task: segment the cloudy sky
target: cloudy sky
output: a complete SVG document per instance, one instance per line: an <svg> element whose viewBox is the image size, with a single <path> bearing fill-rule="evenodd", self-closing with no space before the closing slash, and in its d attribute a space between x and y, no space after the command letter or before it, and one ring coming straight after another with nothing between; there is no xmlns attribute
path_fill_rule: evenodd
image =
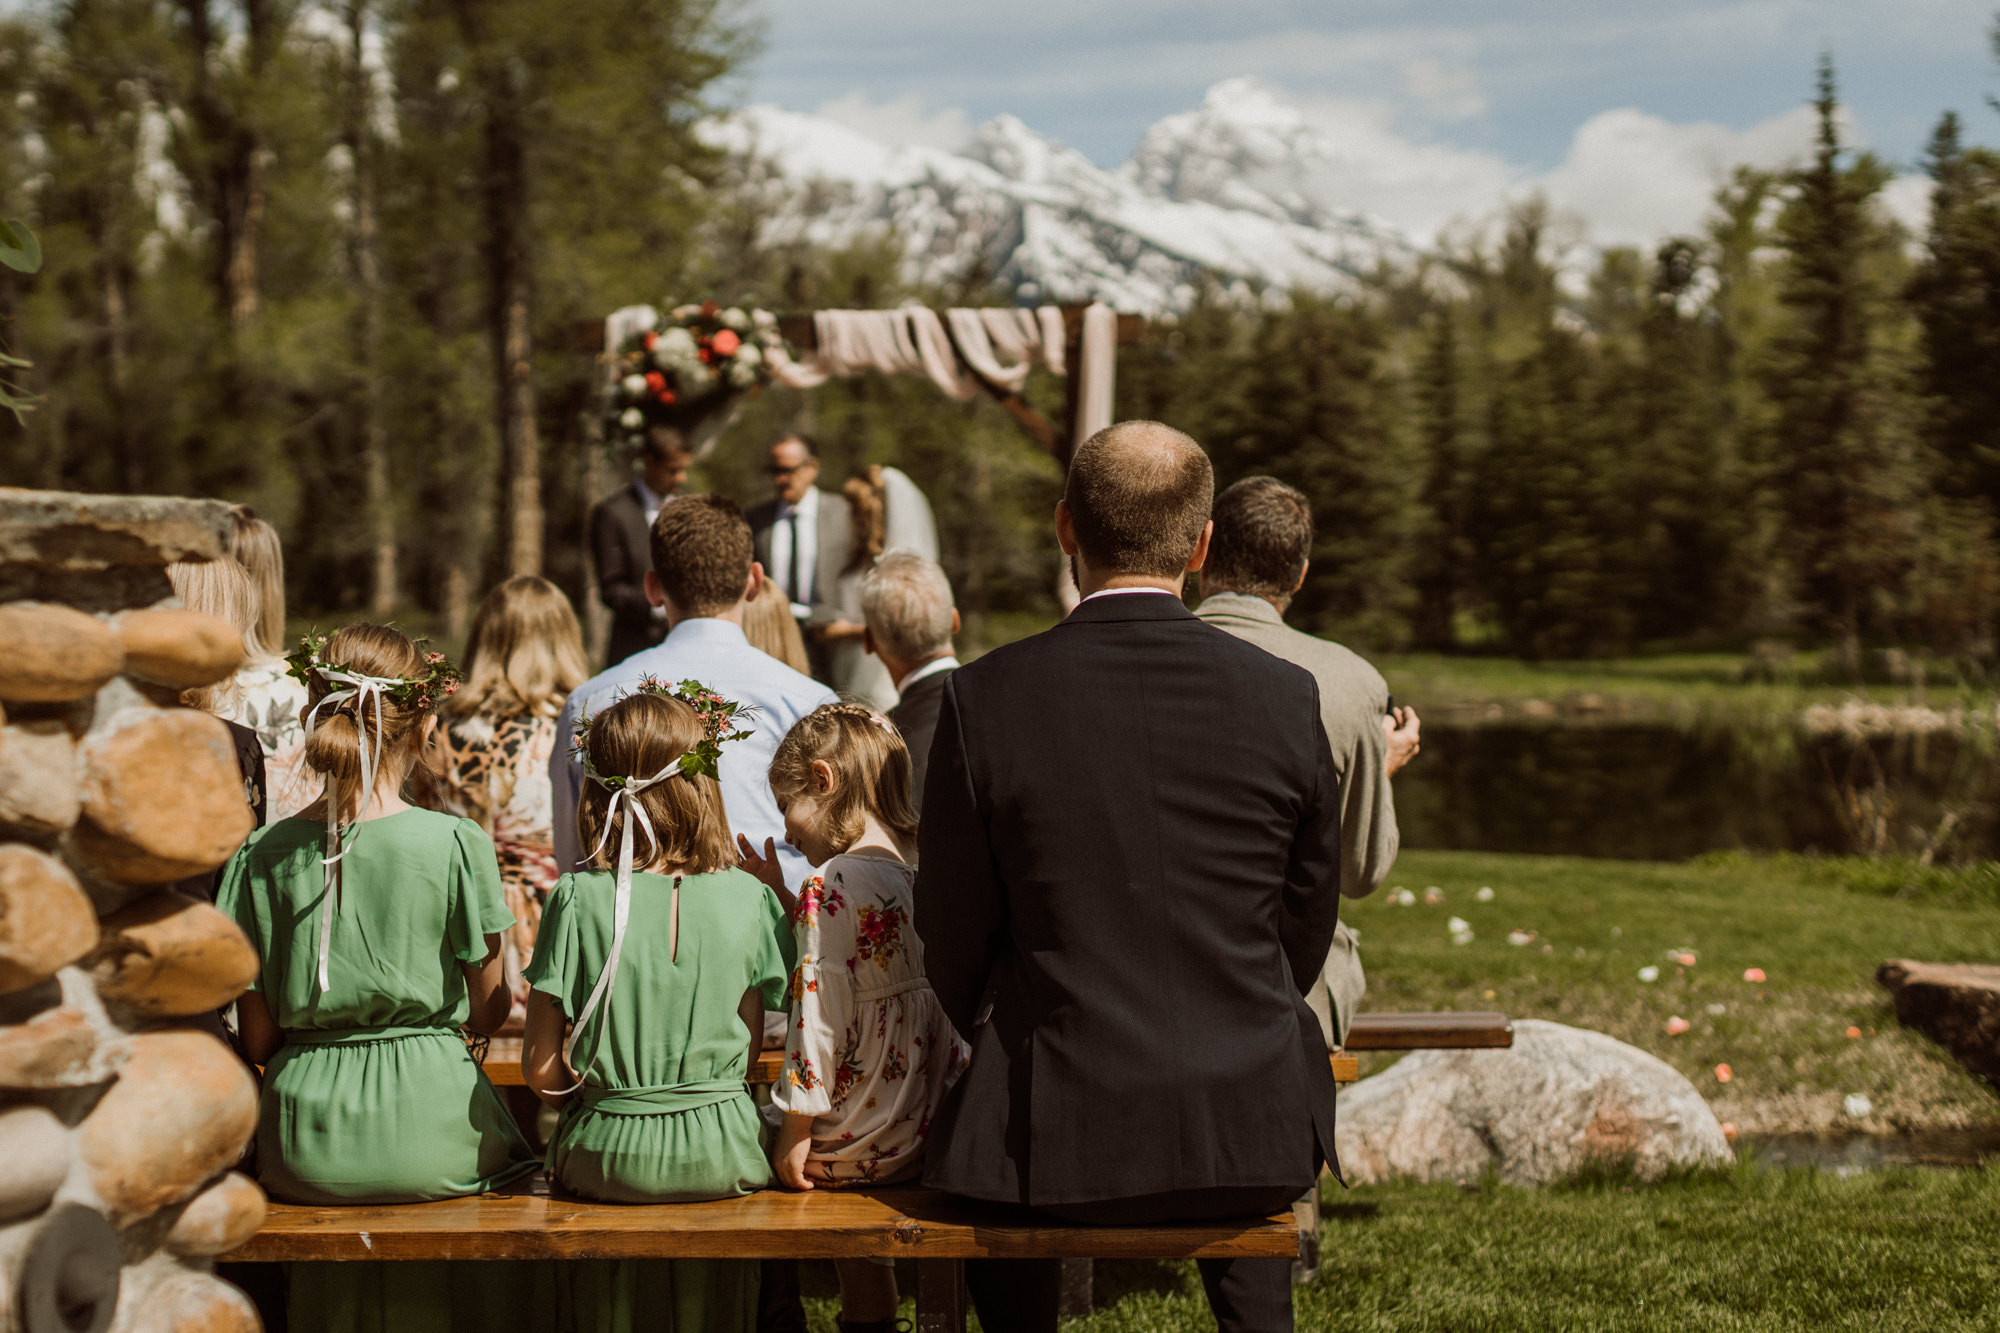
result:
<svg viewBox="0 0 2000 1333"><path fill-rule="evenodd" d="M1205 90L1222 79L1250 75L1287 94L1344 149L1350 203L1424 235L1457 216L1484 213L1508 194L1538 187L1585 220L1598 240L1639 241L1693 224L1714 182L1734 161L1779 166L1807 143L1814 63L1823 49L1835 57L1855 139L1911 171L1940 112L1957 109L1977 141L2000 142L2000 116L1984 100L2000 86L1988 39L2000 0L1327 0L1023 0L1004 6L917 0L755 0L767 32L764 52L739 83L741 99L824 113L892 139L949 145L971 125L1006 111L1107 167L1123 160L1155 120L1199 106ZM1921 216L1922 190L1915 178L1899 187L1892 202L1905 217Z"/></svg>

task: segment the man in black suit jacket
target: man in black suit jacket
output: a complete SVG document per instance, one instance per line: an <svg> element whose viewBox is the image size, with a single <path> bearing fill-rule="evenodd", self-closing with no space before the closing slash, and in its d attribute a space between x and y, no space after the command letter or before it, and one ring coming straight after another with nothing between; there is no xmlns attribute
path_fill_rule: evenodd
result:
<svg viewBox="0 0 2000 1333"><path fill-rule="evenodd" d="M641 457L642 471L631 484L595 505L588 519L588 537L602 602L613 614L606 656L607 667L664 640L668 624L645 594L644 577L651 568L650 528L661 504L684 486L692 457L683 437L669 427L657 426L650 430Z"/></svg>
<svg viewBox="0 0 2000 1333"><path fill-rule="evenodd" d="M946 681L959 666L952 639L961 626L947 576L937 563L911 550L886 551L862 578L861 596L865 625L864 646L881 660L900 696L897 704L887 715L903 736L912 761L911 786L914 803L920 815L927 764Z"/></svg>
<svg viewBox="0 0 2000 1333"><path fill-rule="evenodd" d="M852 556L853 531L849 506L842 495L817 489L819 466L816 443L803 434L791 433L772 445L768 467L774 490L773 498L749 509L745 516L752 528L755 557L790 600L804 638L814 677L826 683L831 681L827 649L817 630L839 618L835 605L836 582Z"/></svg>
<svg viewBox="0 0 2000 1333"><path fill-rule="evenodd" d="M1337 920L1341 845L1336 777L1310 674L1193 618L1177 593L1206 555L1213 484L1209 463L1193 440L1158 423L1132 422L1102 431L1079 447L1055 521L1085 600L1055 629L991 652L946 679L926 783L914 907L928 975L948 1017L973 1042L972 1062L935 1117L923 1180L950 1193L1035 1207L1077 1222L1123 1224L1287 1212L1333 1154L1333 1082L1317 1023L1303 999L1329 949ZM1222 1330L1291 1329L1288 1260L1203 1260L1202 1277ZM1054 1329L1055 1263L1020 1262L967 1269L983 1326L993 1332Z"/></svg>

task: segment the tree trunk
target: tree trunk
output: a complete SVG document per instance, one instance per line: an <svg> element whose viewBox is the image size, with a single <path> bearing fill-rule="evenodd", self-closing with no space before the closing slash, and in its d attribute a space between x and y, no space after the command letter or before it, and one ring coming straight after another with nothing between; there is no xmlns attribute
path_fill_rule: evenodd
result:
<svg viewBox="0 0 2000 1333"><path fill-rule="evenodd" d="M350 249L356 284L355 361L358 376L355 429L364 479L364 512L371 554L370 613L383 620L394 613L398 590L397 551L382 417L380 368L381 304L374 173L376 162L371 128L369 79L363 60L369 0L347 0L346 17L350 46L344 135L352 166Z"/></svg>
<svg viewBox="0 0 2000 1333"><path fill-rule="evenodd" d="M503 467L505 567L510 577L541 574L543 519L539 472L540 454L536 420L536 397L532 374L531 285L526 242L527 165L523 132L519 119L521 90L507 73L501 73L490 83L486 125L486 202L492 338L496 363L496 389Z"/></svg>
<svg viewBox="0 0 2000 1333"><path fill-rule="evenodd" d="M108 244L100 242L102 250L101 294L105 339L107 388L114 416L119 486L127 492L143 492L145 488L132 423L128 392L129 376L129 330L122 275L115 255L110 254Z"/></svg>

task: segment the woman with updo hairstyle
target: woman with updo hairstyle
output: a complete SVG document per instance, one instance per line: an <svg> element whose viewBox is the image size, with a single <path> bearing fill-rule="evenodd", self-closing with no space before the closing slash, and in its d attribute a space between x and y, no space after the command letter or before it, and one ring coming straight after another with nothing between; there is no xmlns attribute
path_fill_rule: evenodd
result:
<svg viewBox="0 0 2000 1333"><path fill-rule="evenodd" d="M367 624L347 627L298 654L308 695L304 760L322 784L320 801L256 832L226 867L217 905L239 924L259 958L259 976L239 1001L240 1034L247 1056L265 1067L256 1143L259 1181L273 1198L304 1204L400 1203L483 1193L534 1172L538 1160L460 1033L493 1033L509 1014L500 943L511 924L491 843L474 821L410 806L399 793L437 728L437 711L456 681L450 665L393 629ZM507 1301L523 1311L548 1297L553 1275L534 1266L400 1262L297 1265L291 1270L288 1302L291 1329L426 1328L456 1301L491 1309L493 1281L522 1284ZM468 1269L501 1270L474 1280Z"/></svg>
<svg viewBox="0 0 2000 1333"><path fill-rule="evenodd" d="M549 1142L548 1167L555 1184L577 1196L610 1202L673 1203L737 1197L769 1184L761 1120L746 1079L762 1048L763 1012L782 1008L789 965L784 909L763 885L737 867L716 766L731 764L726 702L702 695L709 712L650 682L579 723L584 783L577 813L579 842L593 851L593 868L562 876L547 904L532 963L523 1055L525 1083L561 1115ZM689 1333L751 1333L757 1322L758 1263L753 1260L572 1261L569 1282L575 1327L605 1333L679 1329Z"/></svg>
<svg viewBox="0 0 2000 1333"><path fill-rule="evenodd" d="M465 650L465 682L443 706L436 765L438 806L447 812L476 820L493 840L509 909L517 920L503 944L503 958L510 991L517 1003L525 1001L528 989L521 973L532 953L543 906L559 875L553 847L553 798L549 772L558 715L569 693L588 676L581 631L569 599L553 582L526 575L504 581L487 594L474 615Z"/></svg>
<svg viewBox="0 0 2000 1333"><path fill-rule="evenodd" d="M286 673L285 600L282 550L276 530L246 505L231 506L230 555L245 573L243 617L239 627L244 638L245 660L235 676L227 718L255 732L264 751L267 796L266 822L292 815L315 799L321 783L302 761L304 734L301 717L305 699L305 688Z"/></svg>
<svg viewBox="0 0 2000 1333"><path fill-rule="evenodd" d="M827 645L833 688L844 697L863 701L882 711L892 708L899 698L885 666L863 646L865 622L861 591L862 578L887 549L911 550L935 561L939 553L936 528L930 504L917 484L898 468L870 464L848 480L842 490L849 506L853 539L848 559L834 583L832 620L818 631Z"/></svg>

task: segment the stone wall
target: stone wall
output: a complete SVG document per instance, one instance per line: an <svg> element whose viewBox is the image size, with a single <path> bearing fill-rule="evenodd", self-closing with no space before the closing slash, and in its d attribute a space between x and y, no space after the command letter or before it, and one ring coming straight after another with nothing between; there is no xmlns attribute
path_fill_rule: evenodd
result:
<svg viewBox="0 0 2000 1333"><path fill-rule="evenodd" d="M218 719L174 705L179 690L223 679L241 663L242 643L231 626L172 604L166 563L220 556L231 520L221 503L0 489L0 1020L0 1327L11 1333L235 1333L259 1328L247 1299L212 1274L211 1257L237 1246L262 1223L265 1199L255 1183L232 1170L255 1127L258 1094L247 1067L195 1021L228 1003L255 977L258 962L241 932L211 906L165 887L219 866L252 829L229 732Z"/></svg>

